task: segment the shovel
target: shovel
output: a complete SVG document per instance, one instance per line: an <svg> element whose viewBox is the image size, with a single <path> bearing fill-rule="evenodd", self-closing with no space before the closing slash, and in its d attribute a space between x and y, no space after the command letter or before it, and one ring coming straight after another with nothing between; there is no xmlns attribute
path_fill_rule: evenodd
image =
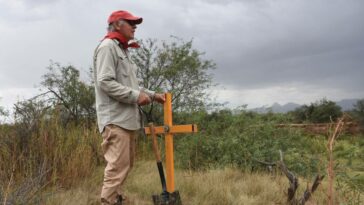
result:
<svg viewBox="0 0 364 205"><path fill-rule="evenodd" d="M163 167L159 150L158 146L157 137L155 132L153 123L149 123L150 132L152 137L153 152L154 152L157 164L159 174L161 182L162 188L162 193L159 195L153 195L152 197L154 205L182 205L179 193L180 192L176 191L172 193L167 192L166 186L166 182Z"/></svg>

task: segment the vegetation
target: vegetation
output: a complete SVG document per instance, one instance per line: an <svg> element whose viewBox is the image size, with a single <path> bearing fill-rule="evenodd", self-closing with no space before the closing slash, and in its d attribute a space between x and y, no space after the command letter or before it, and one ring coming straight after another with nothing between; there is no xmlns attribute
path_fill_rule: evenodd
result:
<svg viewBox="0 0 364 205"><path fill-rule="evenodd" d="M162 42L161 45L158 41L150 39L141 42L141 48L133 52L132 59L139 68L137 75L141 79L140 86L160 92L168 92L173 93L172 99L173 105L173 111L193 111L200 110L204 108L209 97L207 89L213 86L212 79L212 75L208 72L216 67L212 60L204 60L202 53L192 47L193 40L186 42L181 39L176 38L169 44ZM162 109L151 106L144 107L146 118L150 121L162 122L160 115ZM153 115L155 119L152 119Z"/></svg>
<svg viewBox="0 0 364 205"><path fill-rule="evenodd" d="M242 110L240 114L233 115L230 110L219 110L210 114L206 113L199 115L200 119L194 119L194 122L198 122L201 129L196 137L183 137L179 138L176 144L178 150L182 150L181 160L179 162L182 167L190 166L196 169L202 169L214 167L222 167L233 164L245 171L250 171L267 169L257 161L274 162L279 159L278 150L282 150L287 157L286 161L294 170L302 175L308 176L313 173L323 171L324 167L318 166L319 162L318 156L324 154L326 150L323 138L320 144L319 139L307 137L302 131L293 129L279 129L274 125L288 120L284 116L272 114L260 114L252 113ZM184 154L190 152L189 158Z"/></svg>
<svg viewBox="0 0 364 205"><path fill-rule="evenodd" d="M309 105L304 105L298 108L291 112L296 122L300 123L304 122L321 123L335 122L338 118L342 116L342 112L340 107L335 103L335 102L327 100L325 98L317 102L313 103Z"/></svg>
<svg viewBox="0 0 364 205"><path fill-rule="evenodd" d="M6 116L7 114L7 113L3 107L1 105L0 108L0 116ZM1 99L0 98L0 100L1 100Z"/></svg>
<svg viewBox="0 0 364 205"><path fill-rule="evenodd" d="M54 113L48 121L39 120L37 129L28 130L23 124L7 125L1 125L0 130L1 135L0 142L0 158L1 162L0 173L0 188L1 186L0 198L2 202L6 201L10 204L37 204L40 199L39 194L46 188L69 188L79 183L79 181L91 175L97 166L100 166L102 158L99 148L100 140L99 134L94 129L90 129L85 126L78 126L70 125L65 127L60 124L58 120L58 113Z"/></svg>
<svg viewBox="0 0 364 205"><path fill-rule="evenodd" d="M192 48L192 41L186 42L179 40L170 44L162 43L159 47L156 41L148 40L133 56L134 61L142 68L138 75L143 78L142 85L151 89L173 93L174 124L183 124L196 123L199 127L198 134L175 136L176 182L185 204L284 204L287 199L283 191L287 189L288 181L274 164L280 159L278 151L283 151L285 165L300 178L300 182L312 182L312 178L318 174L326 174L328 163L327 136L307 133L303 130L287 126L282 128L276 125L305 122L335 122L342 114L341 110L334 102L324 99L308 106L304 106L288 114L267 113L263 114L249 111L244 106L233 110L219 106L212 107L206 104L206 100L209 96L205 89L213 85L208 71L216 66L212 61L202 59L202 53ZM72 66L62 66L57 63L51 63L41 83L41 88L45 92L31 99L19 102L14 105L14 124L0 124L0 204L97 204L104 163L100 148L101 139L95 124L94 96L92 82L83 82L77 69ZM350 134L340 133L333 150L335 178L336 201L348 204L362 204L364 187L364 139L362 133ZM127 183L127 192L138 204L150 204L150 194L160 192L159 181L153 157L149 140L140 136L138 140L138 148L137 157L139 162ZM321 204L327 203L326 191L328 184L325 178L314 195L314 202ZM154 119L158 125L162 121L162 107L155 105L147 108L148 120ZM361 99L352 112L356 119L363 119L363 102ZM300 186L299 195L306 186ZM6 114L0 107L0 115ZM159 142L164 143L162 137Z"/></svg>
<svg viewBox="0 0 364 205"><path fill-rule="evenodd" d="M137 49L133 55L133 59L140 69L139 70L138 75L142 81L141 85L146 88L154 90L173 93L173 107L174 111L180 110L187 111L199 110L203 108L208 97L207 88L212 87L212 76L208 71L215 68L215 64L210 60L203 60L203 53L202 53L192 47L192 40L187 42L177 38L176 40L169 44L163 41L161 46L158 46L158 41L149 39L146 41L141 43L141 49Z"/></svg>
<svg viewBox="0 0 364 205"><path fill-rule="evenodd" d="M80 80L80 74L78 70L74 67L70 65L68 66L62 66L58 63L51 62L50 66L48 68L49 72L43 75L43 80L40 84L48 91L44 94L48 94L52 95L48 97L44 100L51 104L53 107L58 105L57 108L62 110L62 120L64 124L68 123L73 122L77 123L85 119L89 123L94 122L95 118L95 111L94 104L95 98L94 93L94 89L92 84L88 84Z"/></svg>
<svg viewBox="0 0 364 205"><path fill-rule="evenodd" d="M353 115L360 124L362 129L364 129L364 99L362 99L358 101L354 106L353 112L352 110Z"/></svg>
<svg viewBox="0 0 364 205"><path fill-rule="evenodd" d="M213 202L211 197L205 197L194 194L197 189L198 183L194 180L209 183L208 187L216 187L206 190L200 190L208 196L216 192L220 192L222 200L230 201L234 198L250 201L254 204L261 200L285 201L285 194L262 196L270 190L286 190L288 182L276 167L270 167L263 164L258 161L274 162L279 159L278 149L283 150L287 167L299 176L306 178L300 181L311 181L313 176L319 173L326 174L327 156L325 147L327 142L325 136L311 136L296 129L274 127L275 122L282 122L286 120L282 114L260 114L244 111L236 115L226 109L210 113L204 112L195 113L189 116L181 114L175 116L176 123L197 122L201 131L194 135L175 136L176 166L183 173L177 180L178 188L183 194L184 199L191 198L195 202ZM40 129L31 132L29 136L20 136L19 125L1 125L1 167L0 172L2 192L2 199L6 197L8 202L23 204L27 202L34 204L46 201L53 201L67 192L62 190L82 189L78 184L93 183L94 189L99 189L96 185L102 177L102 168L104 164L100 150L101 139L95 127L76 125L63 126L58 120L58 113L54 113L48 119L39 123ZM337 160L335 170L337 174L336 189L340 201L355 201L351 204L361 204L364 182L362 161L364 150L364 141L362 137L341 136L335 147L334 153ZM140 137L138 141L138 158L142 171L137 167L135 171L136 176L131 178L128 186L130 194L147 201L151 192L159 192L159 181L157 177L151 178L142 184L140 180L148 178L145 172L157 174L152 157L151 145L149 141ZM83 188L80 200L89 200L95 202L99 193L94 190L88 195L84 192L89 189ZM326 184L315 195L316 202L327 200L324 195ZM230 183L223 189L217 188L221 182ZM270 181L268 175L279 177ZM258 184L244 184L249 180ZM215 174L223 179L213 179ZM239 187L245 187L242 192ZM159 143L164 144L162 138ZM95 182L89 181L95 178Z"/></svg>

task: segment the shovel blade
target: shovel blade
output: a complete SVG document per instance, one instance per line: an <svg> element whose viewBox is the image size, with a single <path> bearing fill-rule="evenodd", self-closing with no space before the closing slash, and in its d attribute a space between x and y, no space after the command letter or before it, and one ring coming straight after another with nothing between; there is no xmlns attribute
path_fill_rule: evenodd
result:
<svg viewBox="0 0 364 205"><path fill-rule="evenodd" d="M182 205L181 199L180 195L178 191L176 191L172 193L168 193L167 191L168 196L165 195L165 193L163 193L159 195L154 195L152 196L153 202L154 205Z"/></svg>

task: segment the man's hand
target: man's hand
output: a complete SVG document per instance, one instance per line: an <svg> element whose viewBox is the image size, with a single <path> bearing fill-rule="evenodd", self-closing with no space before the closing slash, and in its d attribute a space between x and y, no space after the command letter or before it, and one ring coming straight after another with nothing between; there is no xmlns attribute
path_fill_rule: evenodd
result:
<svg viewBox="0 0 364 205"><path fill-rule="evenodd" d="M137 104L141 106L146 105L150 103L151 103L151 99L146 93L142 92L140 92L137 102Z"/></svg>
<svg viewBox="0 0 364 205"><path fill-rule="evenodd" d="M161 93L155 93L154 97L154 101L158 101L156 102L163 104L165 101L165 94Z"/></svg>

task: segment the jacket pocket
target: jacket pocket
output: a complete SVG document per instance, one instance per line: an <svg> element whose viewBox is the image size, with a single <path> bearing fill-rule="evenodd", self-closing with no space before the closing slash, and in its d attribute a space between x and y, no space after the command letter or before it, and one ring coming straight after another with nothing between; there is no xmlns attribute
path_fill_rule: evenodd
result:
<svg viewBox="0 0 364 205"><path fill-rule="evenodd" d="M129 76L131 71L130 68L129 61L127 57L121 50L117 50L117 66L116 71L119 78L124 78ZM123 76L120 76L121 75Z"/></svg>

